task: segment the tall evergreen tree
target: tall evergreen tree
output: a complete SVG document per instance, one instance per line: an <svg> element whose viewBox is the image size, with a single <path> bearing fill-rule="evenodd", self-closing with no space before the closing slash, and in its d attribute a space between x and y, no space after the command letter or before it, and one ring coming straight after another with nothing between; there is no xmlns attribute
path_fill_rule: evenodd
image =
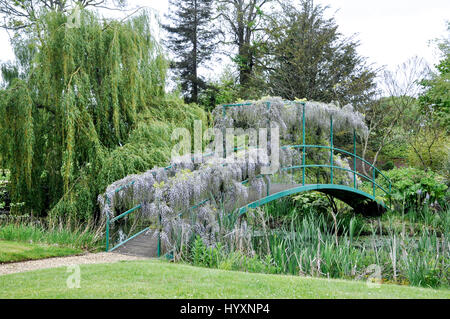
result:
<svg viewBox="0 0 450 319"><path fill-rule="evenodd" d="M171 21L170 24L163 25L163 28L169 32L168 41L168 48L174 53L176 57L172 67L176 70L180 77L182 90L185 94L185 98L186 102L197 102L199 91L205 84L204 80L199 76L198 70L201 65L205 66L205 62L211 59L215 47L215 43L214 39L218 32L213 28L211 23L212 13L212 6L213 0L172 0L168 3L174 8L168 16Z"/></svg>
<svg viewBox="0 0 450 319"><path fill-rule="evenodd" d="M338 26L333 18L325 18L326 7L316 5L310 0L303 0L299 9L286 2L280 15L274 18L268 30L271 34L265 63L261 64L265 68L268 81L268 93L272 95L281 96L288 99L303 98L327 102L338 101L343 104L351 103L356 107L362 108L372 98L376 91L375 79L376 73L367 64L364 58L357 54L357 48L359 43L351 38L345 38L338 32Z"/></svg>

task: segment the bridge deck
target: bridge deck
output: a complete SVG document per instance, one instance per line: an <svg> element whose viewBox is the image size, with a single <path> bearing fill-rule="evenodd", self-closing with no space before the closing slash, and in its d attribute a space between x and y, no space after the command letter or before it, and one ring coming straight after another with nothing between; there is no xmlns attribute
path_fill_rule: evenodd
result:
<svg viewBox="0 0 450 319"><path fill-rule="evenodd" d="M113 251L121 254L125 254L139 256L152 257L156 257L157 251L157 240L153 236L154 231L148 230L140 235L122 245Z"/></svg>

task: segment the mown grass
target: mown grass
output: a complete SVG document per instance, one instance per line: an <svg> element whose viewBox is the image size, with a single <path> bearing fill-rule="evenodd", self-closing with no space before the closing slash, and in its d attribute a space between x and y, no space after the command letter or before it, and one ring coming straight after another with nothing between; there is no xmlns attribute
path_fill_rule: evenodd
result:
<svg viewBox="0 0 450 319"><path fill-rule="evenodd" d="M0 240L0 263L16 262L21 261L39 259L53 257L58 257L77 254L82 252L82 250L75 248L41 244L6 241Z"/></svg>
<svg viewBox="0 0 450 319"><path fill-rule="evenodd" d="M0 276L0 298L450 298L450 290L437 290L394 285L382 285L378 288L371 288L364 282L281 275L273 275L249 273L195 267L183 264L175 264L157 260L131 261L108 264L80 265L80 288L68 288L67 281L71 273L64 267Z"/></svg>

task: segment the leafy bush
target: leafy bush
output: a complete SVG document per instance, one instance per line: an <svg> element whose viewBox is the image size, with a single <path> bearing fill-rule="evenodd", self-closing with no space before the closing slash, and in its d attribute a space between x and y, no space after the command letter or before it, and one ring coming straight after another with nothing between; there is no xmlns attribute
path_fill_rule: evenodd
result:
<svg viewBox="0 0 450 319"><path fill-rule="evenodd" d="M307 193L301 193L293 197L293 199L297 207L299 207L304 211L309 211L312 209L319 213L326 213L329 207L329 203L325 195L321 193L317 192L309 192Z"/></svg>
<svg viewBox="0 0 450 319"><path fill-rule="evenodd" d="M387 171L393 169L395 167L393 161L390 160L388 161L381 166L381 169Z"/></svg>
<svg viewBox="0 0 450 319"><path fill-rule="evenodd" d="M406 153L407 155L408 163L414 167L431 169L436 172L445 172L445 161L450 155L450 149L448 146L450 142L450 138L443 128L441 131L430 131L425 130L414 139L413 145L409 147Z"/></svg>
<svg viewBox="0 0 450 319"><path fill-rule="evenodd" d="M200 94L199 99L199 103L204 109L208 111L212 111L217 105L222 104L233 103L239 99L239 87L236 83L231 72L225 71L218 80L206 83L206 87Z"/></svg>
<svg viewBox="0 0 450 319"><path fill-rule="evenodd" d="M193 244L191 251L191 255L192 263L197 266L203 266L212 268L216 268L219 263L219 259L221 255L221 249L220 245L215 248L206 246L200 236L197 236Z"/></svg>
<svg viewBox="0 0 450 319"><path fill-rule="evenodd" d="M9 171L0 169L0 211L7 209L8 199L7 186L9 178Z"/></svg>
<svg viewBox="0 0 450 319"><path fill-rule="evenodd" d="M396 206L406 210L417 209L425 205L429 205L434 208L439 209L445 202L446 193L448 188L443 177L431 171L424 171L420 169L412 168L399 168L383 172L392 182L391 195L393 202ZM388 186L386 181L383 177L379 177L376 182L381 185L386 189Z"/></svg>

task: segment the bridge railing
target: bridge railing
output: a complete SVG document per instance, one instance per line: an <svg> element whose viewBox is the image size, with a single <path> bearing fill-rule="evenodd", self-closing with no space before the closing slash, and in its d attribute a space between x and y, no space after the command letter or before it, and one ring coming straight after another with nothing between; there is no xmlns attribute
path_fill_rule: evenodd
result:
<svg viewBox="0 0 450 319"><path fill-rule="evenodd" d="M330 182L333 184L334 169L342 170L353 173L353 187L358 190L358 185L356 175L366 180L372 184L372 194L375 199L376 195L376 190L377 188L384 192L390 200L391 187L391 183L390 179L372 164L358 155L342 149L330 146L320 145L288 145L280 147L283 149L294 148L302 148L304 153L308 149L312 148L321 149L325 149L330 150L330 155L331 159L334 152L342 153L352 157L354 164L353 169L349 169L344 167L334 165L334 163L326 164L306 164L306 157L303 156L302 164L288 167L281 168L281 170L287 170L302 169L302 184L305 185L305 169L317 167L326 168L330 168ZM369 166L373 176L369 177L356 171L356 160L358 159L368 166ZM384 179L389 186L387 190L376 182L377 173L384 178Z"/></svg>
<svg viewBox="0 0 450 319"><path fill-rule="evenodd" d="M110 212L106 212L106 229L105 233L106 241L106 251L109 252L114 250L126 243L128 241L136 237L149 229L149 227L147 227L130 237L125 240L120 242L116 245L110 249L110 230L112 225L119 220L138 210L142 208L142 202L132 208L116 216L111 218ZM133 185L136 181L131 181L131 182L121 186L114 190L114 193L117 193ZM111 200L108 194L106 200L108 204L111 204Z"/></svg>
<svg viewBox="0 0 450 319"><path fill-rule="evenodd" d="M289 102L303 106L302 123L302 130L303 144L297 145L286 145L281 148L303 148L301 165L280 168L283 170L289 170L302 169L302 184L305 186L306 168L330 168L330 183L334 184L334 169L347 171L353 173L353 188L358 189L356 175L372 183L372 189L373 197L375 200L377 188L384 192L388 197L390 202L391 185L391 181L377 168L366 160L356 154L356 133L353 129L353 153L333 146L333 119L330 115L330 146L322 145L310 145L306 144L305 119L305 103L298 101L287 101ZM135 237L150 229L149 226L120 242L110 249L110 228L112 224L134 212L142 208L142 202L128 210L112 218L106 213L106 251L113 251ZM311 148L324 149L330 150L330 164L306 164L306 150ZM336 151L353 157L353 169L350 169L334 165L333 156ZM357 158L372 169L372 177L369 177L356 171L356 162ZM225 117L227 108L252 105L252 103L240 103L238 104L226 104L222 105L223 111L223 116ZM387 182L389 186L388 191L376 182L377 173L383 177ZM207 202L209 200L206 199L184 211L190 211ZM133 181L116 189L115 193L133 185ZM161 250L161 239L158 237L158 243L157 254L159 257ZM268 183L267 190L268 197L270 190L270 183ZM267 109L271 107L270 102L267 102ZM165 167L166 170L172 168L172 165ZM210 156L215 153L210 153L202 156ZM110 205L110 199L108 196L106 199ZM248 182L247 180L241 182L244 184ZM180 216L185 212L180 212ZM239 149L235 147L235 151ZM258 177L264 177L261 175Z"/></svg>
<svg viewBox="0 0 450 319"><path fill-rule="evenodd" d="M391 183L390 179L371 163L356 154L356 130L353 128L353 152L334 147L333 138L333 116L330 114L330 146L322 145L310 145L306 144L306 118L305 113L306 103L302 101L289 101L283 100L284 103L296 104L302 107L302 116L301 120L302 124L302 145L292 145L282 146L282 148L303 148L301 165L294 167L283 169L302 169L302 184L305 185L306 168L319 167L330 169L330 181L333 185L334 173L334 169L344 170L353 173L354 177L353 187L357 190L358 186L356 180L356 176L359 176L371 183L372 183L372 194L375 200L377 188L383 191L389 199L389 206L391 206ZM330 152L330 164L306 164L306 149L315 148L328 149ZM351 156L353 159L353 169L349 170L349 169L334 165L333 156L336 151ZM356 164L357 159L362 161L363 165L368 165L372 171L372 176L369 177L356 171ZM247 103L227 104L222 105L223 113L223 117L227 116L225 111L229 108L246 106L250 106L253 104L248 102ZM376 182L377 173L383 177L389 186L387 190L377 183ZM271 106L270 102L266 102L268 110Z"/></svg>

